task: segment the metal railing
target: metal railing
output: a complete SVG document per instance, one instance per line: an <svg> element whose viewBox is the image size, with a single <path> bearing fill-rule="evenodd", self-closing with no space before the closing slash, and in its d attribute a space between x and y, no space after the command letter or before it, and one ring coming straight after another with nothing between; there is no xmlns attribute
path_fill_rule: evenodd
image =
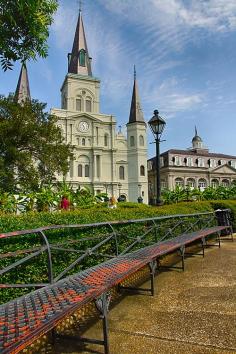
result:
<svg viewBox="0 0 236 354"><path fill-rule="evenodd" d="M116 221L87 224L63 225L58 225L43 227L35 229L4 233L0 234L0 263L0 288L39 288L56 282L66 276L100 263L107 259L123 255L130 252L179 235L203 229L218 224L214 212L205 212L204 213L186 214L131 220Z"/></svg>

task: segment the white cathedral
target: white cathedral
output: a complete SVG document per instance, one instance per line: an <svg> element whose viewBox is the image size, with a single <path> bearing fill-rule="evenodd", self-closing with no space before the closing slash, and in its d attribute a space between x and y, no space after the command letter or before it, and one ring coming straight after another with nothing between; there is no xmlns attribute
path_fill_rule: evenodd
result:
<svg viewBox="0 0 236 354"><path fill-rule="evenodd" d="M61 87L61 109L55 108L50 112L58 117L57 125L60 127L66 143L73 144L74 159L70 161L70 170L65 179L75 188L86 186L96 194L105 192L110 196L121 197L127 201L136 202L141 196L144 203L148 203L147 149L147 139L146 126L140 104L137 85L136 75L135 73L129 120L127 124L127 139L121 132L116 130L116 120L114 116L100 113L100 80L92 75L91 60L88 50L82 17L80 10L77 24L72 51L68 56L68 72ZM17 87L17 93L20 101L26 96L30 97L27 68L23 65ZM62 180L64 176L57 176L57 180Z"/></svg>

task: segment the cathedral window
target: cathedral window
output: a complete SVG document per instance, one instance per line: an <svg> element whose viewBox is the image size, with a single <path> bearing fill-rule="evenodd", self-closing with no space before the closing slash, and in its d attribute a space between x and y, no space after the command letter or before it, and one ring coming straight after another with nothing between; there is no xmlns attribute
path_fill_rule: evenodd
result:
<svg viewBox="0 0 236 354"><path fill-rule="evenodd" d="M130 136L130 144L131 148L133 146L135 146L135 141L134 136Z"/></svg>
<svg viewBox="0 0 236 354"><path fill-rule="evenodd" d="M86 103L85 101L86 105L86 112L91 112L92 110L92 102L90 98L86 98Z"/></svg>
<svg viewBox="0 0 236 354"><path fill-rule="evenodd" d="M79 65L81 66L85 66L85 61L86 51L83 49L82 48L79 52Z"/></svg>
<svg viewBox="0 0 236 354"><path fill-rule="evenodd" d="M143 135L140 135L139 138L139 144L140 146L144 146L144 139Z"/></svg>
<svg viewBox="0 0 236 354"><path fill-rule="evenodd" d="M82 99L81 98L77 98L76 101L76 110L78 111L82 111Z"/></svg>
<svg viewBox="0 0 236 354"><path fill-rule="evenodd" d="M145 168L142 164L140 167L140 176L145 176Z"/></svg>
<svg viewBox="0 0 236 354"><path fill-rule="evenodd" d="M125 170L124 166L120 166L119 169L119 178L120 180L124 180L125 178Z"/></svg>
<svg viewBox="0 0 236 354"><path fill-rule="evenodd" d="M85 138L82 138L82 146L85 146L86 144Z"/></svg>
<svg viewBox="0 0 236 354"><path fill-rule="evenodd" d="M85 177L89 177L89 165L86 164L85 167Z"/></svg>
<svg viewBox="0 0 236 354"><path fill-rule="evenodd" d="M78 177L82 177L83 176L82 169L82 164L79 164L78 167Z"/></svg>
<svg viewBox="0 0 236 354"><path fill-rule="evenodd" d="M105 134L104 137L104 146L108 146L108 134Z"/></svg>

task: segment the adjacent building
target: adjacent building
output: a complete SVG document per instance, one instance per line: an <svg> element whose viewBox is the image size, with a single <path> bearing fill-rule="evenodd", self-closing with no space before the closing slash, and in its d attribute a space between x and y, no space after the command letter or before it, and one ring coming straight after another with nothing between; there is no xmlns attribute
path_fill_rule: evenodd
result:
<svg viewBox="0 0 236 354"><path fill-rule="evenodd" d="M236 183L236 156L227 155L218 153L212 153L205 147L201 138L198 134L195 127L195 134L192 140L192 147L188 149L184 150L171 149L161 154L161 188L163 189L167 188L171 190L175 189L177 186L182 187L198 188L202 190L209 186L216 187L221 185L226 187ZM156 162L155 158L148 159L148 172L149 194L149 199L153 199L156 193Z"/></svg>

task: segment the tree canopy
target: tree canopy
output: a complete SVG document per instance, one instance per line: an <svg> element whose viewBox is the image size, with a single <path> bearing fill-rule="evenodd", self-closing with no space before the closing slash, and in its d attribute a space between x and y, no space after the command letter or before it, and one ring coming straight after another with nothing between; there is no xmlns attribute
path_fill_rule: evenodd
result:
<svg viewBox="0 0 236 354"><path fill-rule="evenodd" d="M29 59L36 59L37 55L41 57L46 57L48 53L47 39L49 34L49 27L53 21L53 17L58 5L57 0L0 0L0 55L1 65L4 71L11 68L14 62L18 60L25 61Z"/></svg>
<svg viewBox="0 0 236 354"><path fill-rule="evenodd" d="M44 184L52 183L55 179L55 173L66 175L68 168L68 162L72 157L72 153L70 145L65 144L61 131L56 125L57 118L49 114L44 111L46 104L34 100L30 101L26 101L22 104L17 103L13 96L6 97L0 96L0 189L5 191L30 190L36 190Z"/></svg>

